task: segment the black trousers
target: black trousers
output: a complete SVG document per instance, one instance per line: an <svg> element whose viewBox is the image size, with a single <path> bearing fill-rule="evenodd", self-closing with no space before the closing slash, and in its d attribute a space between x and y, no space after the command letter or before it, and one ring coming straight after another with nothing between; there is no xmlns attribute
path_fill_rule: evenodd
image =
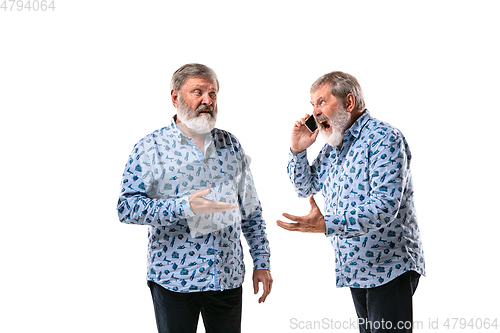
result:
<svg viewBox="0 0 500 333"><path fill-rule="evenodd" d="M185 293L175 292L170 291L153 282L148 281L153 300L156 322L159 333L196 333L200 313L201 313L205 328L207 333L241 333L242 294L242 287L220 291L212 291Z"/></svg>
<svg viewBox="0 0 500 333"><path fill-rule="evenodd" d="M412 306L412 297L418 285L420 274L413 271L408 271L388 283L378 287L370 288L351 288L351 292L358 318L360 331L362 333L403 332L412 332L413 313Z"/></svg>

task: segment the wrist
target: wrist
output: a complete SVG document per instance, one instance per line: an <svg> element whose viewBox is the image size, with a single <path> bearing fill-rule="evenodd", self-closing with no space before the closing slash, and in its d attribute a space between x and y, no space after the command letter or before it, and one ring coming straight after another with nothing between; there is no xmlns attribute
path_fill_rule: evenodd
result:
<svg viewBox="0 0 500 333"><path fill-rule="evenodd" d="M293 154L296 155L297 155L304 151L306 149L302 149L302 150L292 147L290 149Z"/></svg>

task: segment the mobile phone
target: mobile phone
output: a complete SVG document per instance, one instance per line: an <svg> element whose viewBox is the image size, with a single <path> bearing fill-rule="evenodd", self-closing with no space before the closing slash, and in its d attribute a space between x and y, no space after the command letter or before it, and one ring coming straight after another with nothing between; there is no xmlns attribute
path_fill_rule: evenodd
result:
<svg viewBox="0 0 500 333"><path fill-rule="evenodd" d="M317 128L317 124L313 116L311 116L306 120L305 124L306 126L311 132L312 134Z"/></svg>

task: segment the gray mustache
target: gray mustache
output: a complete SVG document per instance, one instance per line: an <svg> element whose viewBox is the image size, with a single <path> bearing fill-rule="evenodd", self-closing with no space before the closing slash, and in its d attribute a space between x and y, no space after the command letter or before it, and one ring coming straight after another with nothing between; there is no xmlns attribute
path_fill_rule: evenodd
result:
<svg viewBox="0 0 500 333"><path fill-rule="evenodd" d="M213 117L213 115L214 109L212 105L200 105L196 110L196 116L197 116L202 112L208 111Z"/></svg>
<svg viewBox="0 0 500 333"><path fill-rule="evenodd" d="M325 115L322 115L318 117L315 117L316 122L319 123L326 120L326 121L330 121L329 120Z"/></svg>

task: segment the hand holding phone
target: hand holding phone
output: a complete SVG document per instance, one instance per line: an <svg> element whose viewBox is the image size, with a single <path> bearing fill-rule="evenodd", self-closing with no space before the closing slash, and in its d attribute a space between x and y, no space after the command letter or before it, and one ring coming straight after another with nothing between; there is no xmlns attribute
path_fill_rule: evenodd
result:
<svg viewBox="0 0 500 333"><path fill-rule="evenodd" d="M305 122L305 125L309 130L312 134L317 128L317 124L313 116L309 116Z"/></svg>
<svg viewBox="0 0 500 333"><path fill-rule="evenodd" d="M312 145L315 141L318 135L319 131L315 120L313 116L306 114L305 117L295 122L291 137L291 150L293 154L297 154L303 151ZM303 128L306 127L307 129Z"/></svg>

